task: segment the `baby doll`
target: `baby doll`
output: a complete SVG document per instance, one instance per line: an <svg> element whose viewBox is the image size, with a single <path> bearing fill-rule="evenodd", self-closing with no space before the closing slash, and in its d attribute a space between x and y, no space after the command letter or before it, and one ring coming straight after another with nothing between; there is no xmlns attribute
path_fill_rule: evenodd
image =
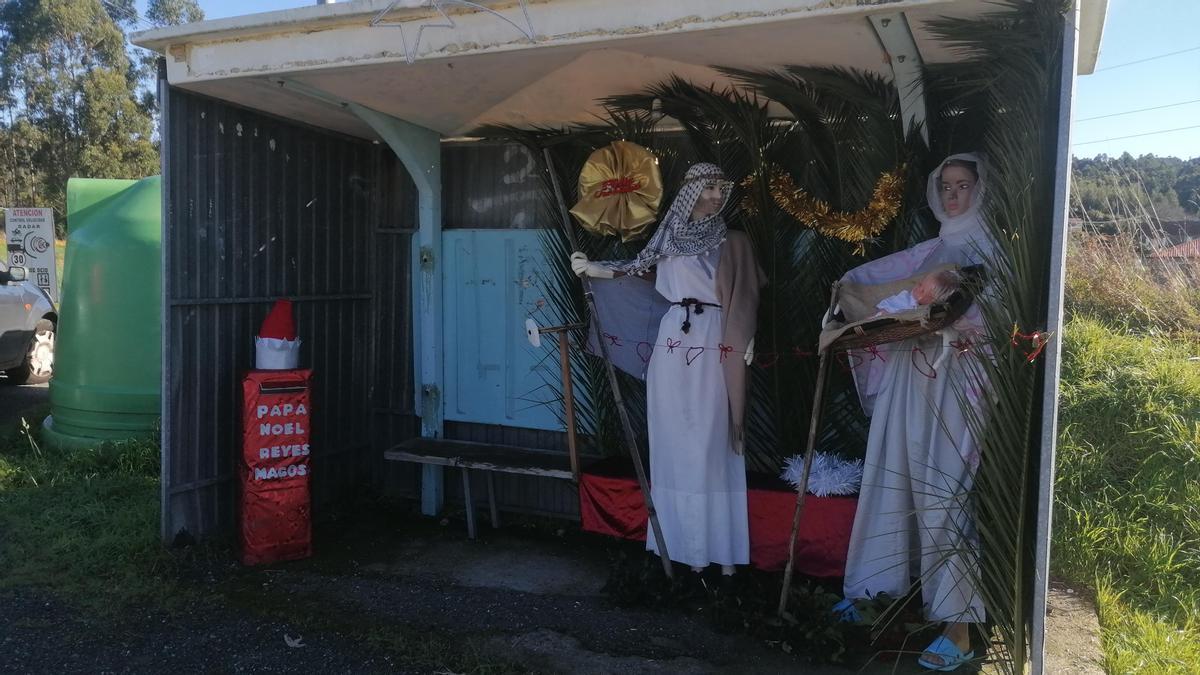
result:
<svg viewBox="0 0 1200 675"><path fill-rule="evenodd" d="M958 272L951 270L942 270L923 276L911 290L905 290L881 300L876 306L879 311L875 316L905 311L915 309L921 306L944 302L961 286L961 278Z"/></svg>

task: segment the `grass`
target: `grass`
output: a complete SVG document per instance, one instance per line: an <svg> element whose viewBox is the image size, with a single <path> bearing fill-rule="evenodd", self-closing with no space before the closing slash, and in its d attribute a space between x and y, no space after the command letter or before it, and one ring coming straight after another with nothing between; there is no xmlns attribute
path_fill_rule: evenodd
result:
<svg viewBox="0 0 1200 675"><path fill-rule="evenodd" d="M1076 316L1067 326L1064 350L1053 564L1055 575L1095 589L1107 670L1114 673L1195 673L1200 666L1200 362L1188 360L1197 354L1193 343L1133 334L1096 319Z"/></svg>
<svg viewBox="0 0 1200 675"><path fill-rule="evenodd" d="M1150 243L1164 238L1156 216L1136 194L1115 204L1118 225L1107 224L1103 235L1088 222L1069 246L1065 301L1070 317L1064 336L1052 570L1055 575L1095 591L1106 669L1113 673L1200 673L1200 358L1200 262L1157 262L1150 254Z"/></svg>
<svg viewBox="0 0 1200 675"><path fill-rule="evenodd" d="M0 586L26 586L51 590L95 609L115 610L148 601L165 602L175 591L169 575L175 561L160 544L157 536L159 452L153 442L129 442L76 451L60 451L42 447L33 428L45 415L37 413L21 421L24 428L0 436L0 564L6 573L0 577Z"/></svg>

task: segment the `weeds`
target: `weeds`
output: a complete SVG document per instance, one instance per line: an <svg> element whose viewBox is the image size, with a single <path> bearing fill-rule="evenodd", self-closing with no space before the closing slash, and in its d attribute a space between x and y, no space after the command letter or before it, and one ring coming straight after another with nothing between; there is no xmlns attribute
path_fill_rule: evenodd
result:
<svg viewBox="0 0 1200 675"><path fill-rule="evenodd" d="M145 600L165 600L174 590L167 573L174 561L158 542L158 446L148 441L109 444L85 450L63 451L41 447L27 420L23 419L18 433L0 439L0 531L4 536L4 546L0 548L1 586L21 585L46 588L96 609L115 610Z"/></svg>
<svg viewBox="0 0 1200 675"><path fill-rule="evenodd" d="M1195 342L1200 339L1200 261L1154 258L1152 249L1169 241L1156 216L1142 202L1122 200L1113 206L1122 216L1121 225L1114 228L1111 224L1085 222L1081 230L1072 237L1068 251L1068 272L1065 288L1065 305L1072 315L1091 317L1112 327L1139 334L1158 335Z"/></svg>
<svg viewBox="0 0 1200 675"><path fill-rule="evenodd" d="M1061 424L1052 564L1056 575L1096 589L1107 670L1121 673L1194 673L1200 665L1200 364L1195 358L1200 352L1200 261L1156 259L1153 250L1170 244L1152 208L1135 191L1111 203L1112 223L1085 223L1068 250L1065 302L1071 321L1066 325L1060 407Z"/></svg>
<svg viewBox="0 0 1200 675"><path fill-rule="evenodd" d="M1194 355L1190 345L1123 333L1094 319L1075 319L1067 326L1061 390L1062 399L1053 559L1056 575L1096 588L1107 662L1111 672L1193 672L1200 659L1200 365L1187 359Z"/></svg>

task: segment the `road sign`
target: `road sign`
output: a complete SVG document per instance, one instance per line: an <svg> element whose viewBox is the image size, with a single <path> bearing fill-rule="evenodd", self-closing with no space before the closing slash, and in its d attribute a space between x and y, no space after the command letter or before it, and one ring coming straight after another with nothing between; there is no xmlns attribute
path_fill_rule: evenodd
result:
<svg viewBox="0 0 1200 675"><path fill-rule="evenodd" d="M5 229L7 243L9 266L26 268L27 278L46 291L55 303L58 299L58 280L57 280L53 209L49 208L7 208L6 212Z"/></svg>

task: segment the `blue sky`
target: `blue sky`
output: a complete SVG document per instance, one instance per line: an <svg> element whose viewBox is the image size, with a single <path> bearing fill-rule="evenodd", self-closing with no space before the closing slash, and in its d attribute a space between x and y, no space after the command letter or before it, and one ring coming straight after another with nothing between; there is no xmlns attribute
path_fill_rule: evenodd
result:
<svg viewBox="0 0 1200 675"><path fill-rule="evenodd" d="M1200 157L1200 29L1200 0L1110 0L1097 72L1078 79L1075 103L1074 152L1077 156L1118 155L1127 151L1135 155L1151 153L1159 156ZM199 0L209 19L309 5L314 3L295 0ZM1196 128L1166 133L1118 138L1191 126ZM1172 106L1155 110L1089 119L1160 106ZM1151 58L1188 49L1192 50L1172 56ZM144 9L144 0L139 0L139 6Z"/></svg>
<svg viewBox="0 0 1200 675"><path fill-rule="evenodd" d="M1109 10L1096 73L1078 78L1075 101L1074 152L1077 156L1118 155L1125 152L1190 158L1200 156L1200 86L1200 3L1196 0L1109 0ZM1098 140L1190 126L1194 129L1102 142L1089 142ZM1165 105L1174 107L1092 120L1088 118ZM1137 63L1132 62L1183 50L1191 51Z"/></svg>

